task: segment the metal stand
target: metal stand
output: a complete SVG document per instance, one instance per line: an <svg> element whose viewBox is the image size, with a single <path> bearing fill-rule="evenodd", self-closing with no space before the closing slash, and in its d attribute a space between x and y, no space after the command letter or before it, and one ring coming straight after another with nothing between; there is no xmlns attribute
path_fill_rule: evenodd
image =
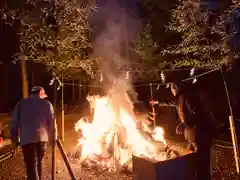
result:
<svg viewBox="0 0 240 180"><path fill-rule="evenodd" d="M52 140L53 138L52 147L52 180L56 180L56 146L57 146L63 159L66 166L68 170L70 176L72 180L76 180L75 176L73 172L67 157L61 142L60 141L57 137L57 127L56 118L57 94L57 78L55 74L56 73L53 73L54 87L54 117L52 125Z"/></svg>

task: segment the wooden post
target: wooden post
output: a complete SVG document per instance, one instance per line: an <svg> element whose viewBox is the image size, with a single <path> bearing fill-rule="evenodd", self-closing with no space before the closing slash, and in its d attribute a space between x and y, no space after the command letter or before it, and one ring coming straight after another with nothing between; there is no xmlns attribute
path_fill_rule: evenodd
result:
<svg viewBox="0 0 240 180"><path fill-rule="evenodd" d="M232 116L229 116L229 120L231 132L232 140L233 145L234 153L235 160L237 173L239 174L239 152L237 138L236 134L235 129L234 121Z"/></svg>
<svg viewBox="0 0 240 180"><path fill-rule="evenodd" d="M52 122L52 178L50 179L55 180L56 180L56 142L57 136L56 132L57 134L56 123L56 111L57 95L57 83L55 79L54 84L54 118Z"/></svg>
<svg viewBox="0 0 240 180"><path fill-rule="evenodd" d="M63 72L62 75L62 86L61 101L61 110L62 108L61 117L61 129L62 133L61 131L61 138L63 144L64 142L64 127L65 129L64 125L65 127L64 121L65 123L64 110L64 83Z"/></svg>
<svg viewBox="0 0 240 180"><path fill-rule="evenodd" d="M229 93L226 81L224 77L224 75L222 70L220 67L220 69L222 76L225 89L226 94L229 107L230 113L229 120L231 132L232 140L233 144L234 154L236 166L236 170L239 175L239 150L238 146L236 133L235 128L233 117L233 112L230 99Z"/></svg>
<svg viewBox="0 0 240 180"><path fill-rule="evenodd" d="M155 129L156 126L156 117L155 108L153 104L152 105L152 117L154 118L152 118L154 126ZM153 92L152 85L150 82L150 87L151 99L153 102Z"/></svg>

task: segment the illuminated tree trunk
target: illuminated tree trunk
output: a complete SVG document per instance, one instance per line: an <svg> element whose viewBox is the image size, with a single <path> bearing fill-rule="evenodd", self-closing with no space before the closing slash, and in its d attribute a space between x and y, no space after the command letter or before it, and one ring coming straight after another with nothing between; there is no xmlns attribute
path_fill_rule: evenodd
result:
<svg viewBox="0 0 240 180"><path fill-rule="evenodd" d="M78 102L81 103L82 96L82 92L81 81L79 79L78 84L79 84L78 89Z"/></svg>
<svg viewBox="0 0 240 180"><path fill-rule="evenodd" d="M22 83L22 94L23 98L27 98L28 96L28 81L27 70L26 61L24 57L22 57L21 60L21 67Z"/></svg>
<svg viewBox="0 0 240 180"><path fill-rule="evenodd" d="M72 105L75 105L75 86L74 88L75 84L74 85L75 81L73 79L72 81Z"/></svg>

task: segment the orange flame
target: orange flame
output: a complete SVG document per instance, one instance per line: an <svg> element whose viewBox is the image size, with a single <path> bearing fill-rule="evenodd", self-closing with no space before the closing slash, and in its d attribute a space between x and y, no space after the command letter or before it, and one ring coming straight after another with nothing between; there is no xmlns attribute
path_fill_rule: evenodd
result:
<svg viewBox="0 0 240 180"><path fill-rule="evenodd" d="M132 109L132 105L128 98L129 97L123 97L120 102L117 96L118 101L116 101L116 97L109 95L104 97L96 96L88 97L89 102L94 110L93 118L92 122L87 122L82 119L78 121L75 127L76 132L77 131L81 130L82 136L79 140L79 144L78 144L81 149L81 161L85 161L92 162L102 165L104 167L114 167L117 159L119 165L123 166L124 164L128 163L132 155L138 156L142 156L150 158L154 158L158 153L157 147L155 147L154 143L141 133L138 127L138 124L135 117ZM152 140L160 141L166 144L164 137L164 130L160 127L158 127L152 132L151 136ZM143 124L144 127L147 127Z"/></svg>

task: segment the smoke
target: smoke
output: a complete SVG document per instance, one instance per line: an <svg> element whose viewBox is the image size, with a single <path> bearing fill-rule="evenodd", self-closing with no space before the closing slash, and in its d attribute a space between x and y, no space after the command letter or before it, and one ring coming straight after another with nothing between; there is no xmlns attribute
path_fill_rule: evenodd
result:
<svg viewBox="0 0 240 180"><path fill-rule="evenodd" d="M122 95L123 93L130 92L136 101L136 94L132 88L131 75L130 71L131 67L134 62L131 58L129 52L130 46L136 37L139 27L139 22L136 18L130 17L130 14L126 5L121 5L118 1L112 0L99 7L95 15L94 21L96 34L95 38L94 49L94 56L99 58L98 64L99 74L98 73L99 80L104 87L105 92L109 92L109 89L112 89L115 93L116 91Z"/></svg>

